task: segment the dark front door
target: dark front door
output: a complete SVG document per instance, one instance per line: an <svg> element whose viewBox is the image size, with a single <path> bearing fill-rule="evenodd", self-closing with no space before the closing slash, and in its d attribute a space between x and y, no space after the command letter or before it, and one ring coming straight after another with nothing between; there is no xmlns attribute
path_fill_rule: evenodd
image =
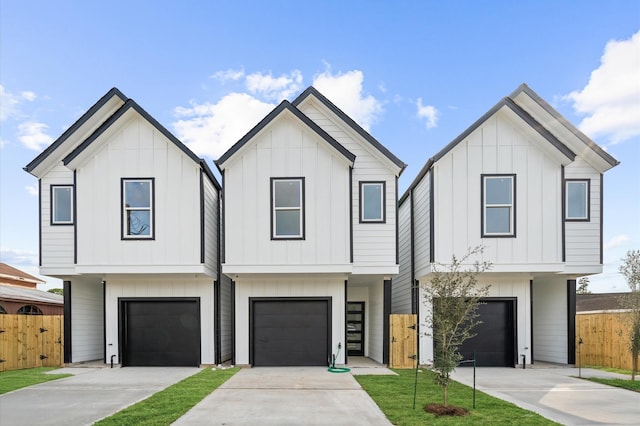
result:
<svg viewBox="0 0 640 426"><path fill-rule="evenodd" d="M321 299L288 299L251 299L252 343L251 352L253 366L327 366L329 357L330 321L331 312L329 298Z"/></svg>
<svg viewBox="0 0 640 426"><path fill-rule="evenodd" d="M479 306L478 312L481 323L474 330L476 336L464 342L460 350L465 360L471 360L475 351L477 365L490 367L499 366L513 367L515 363L515 331L514 300L488 300ZM471 366L471 363L466 363L461 366Z"/></svg>
<svg viewBox="0 0 640 426"><path fill-rule="evenodd" d="M121 300L122 364L126 366L198 366L200 362L200 326L199 299L151 299L143 300L125 299Z"/></svg>
<svg viewBox="0 0 640 426"><path fill-rule="evenodd" d="M347 307L348 307L347 314L347 346L348 356L364 356L364 341L365 333L364 335L365 319L365 302L348 302Z"/></svg>

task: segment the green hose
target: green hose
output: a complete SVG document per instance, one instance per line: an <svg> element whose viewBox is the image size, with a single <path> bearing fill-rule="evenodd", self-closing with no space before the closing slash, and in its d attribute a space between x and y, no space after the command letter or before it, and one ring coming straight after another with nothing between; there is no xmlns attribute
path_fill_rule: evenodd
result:
<svg viewBox="0 0 640 426"><path fill-rule="evenodd" d="M336 353L333 357L332 361L328 369L329 372L336 373L343 373L350 372L350 368L344 367L335 367L335 361L338 355L341 348L341 344L339 342Z"/></svg>

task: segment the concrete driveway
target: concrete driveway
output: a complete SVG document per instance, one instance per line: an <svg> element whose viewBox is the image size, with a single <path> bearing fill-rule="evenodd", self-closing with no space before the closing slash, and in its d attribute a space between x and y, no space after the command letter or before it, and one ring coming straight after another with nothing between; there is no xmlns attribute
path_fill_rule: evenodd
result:
<svg viewBox="0 0 640 426"><path fill-rule="evenodd" d="M391 425L379 408L349 373L331 373L322 367L262 367L241 370L177 421L175 425L337 425Z"/></svg>
<svg viewBox="0 0 640 426"><path fill-rule="evenodd" d="M74 376L20 389L0 396L0 425L36 424L41 425L89 425L145 398L201 370L194 367L128 367L126 368L66 368L54 371L58 373L70 373Z"/></svg>
<svg viewBox="0 0 640 426"><path fill-rule="evenodd" d="M523 369L505 368L477 368L476 373L476 385L477 389L526 409L536 412L547 418L566 425L615 424L640 424L640 393L607 386L577 378L579 372L577 368L548 366ZM469 386L473 385L473 368L458 368L452 375L453 379ZM582 377L614 377L629 378L629 376L618 375L597 370L582 368Z"/></svg>

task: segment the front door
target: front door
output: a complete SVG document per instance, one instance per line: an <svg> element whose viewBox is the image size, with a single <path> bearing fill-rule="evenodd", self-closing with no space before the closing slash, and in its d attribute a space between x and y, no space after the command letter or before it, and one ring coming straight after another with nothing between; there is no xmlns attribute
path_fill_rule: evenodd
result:
<svg viewBox="0 0 640 426"><path fill-rule="evenodd" d="M347 352L348 356L364 356L364 345L365 309L365 302L348 302L347 307Z"/></svg>

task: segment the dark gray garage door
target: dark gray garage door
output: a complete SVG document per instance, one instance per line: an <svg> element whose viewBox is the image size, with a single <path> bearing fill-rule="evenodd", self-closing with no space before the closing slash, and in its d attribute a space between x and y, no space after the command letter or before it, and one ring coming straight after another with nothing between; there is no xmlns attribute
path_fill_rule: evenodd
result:
<svg viewBox="0 0 640 426"><path fill-rule="evenodd" d="M476 362L478 366L502 366L513 367L515 363L515 342L514 300L488 300L478 308L479 318L483 323L478 325L475 329L476 336L464 342L460 352L466 361L472 359L474 350L476 354ZM461 366L472 366L470 362Z"/></svg>
<svg viewBox="0 0 640 426"><path fill-rule="evenodd" d="M135 299L121 300L122 352L123 357L122 362L124 366L198 366L200 362L200 324L199 299L149 299L145 300Z"/></svg>
<svg viewBox="0 0 640 426"><path fill-rule="evenodd" d="M328 364L330 319L330 299L252 299L251 303L252 333L252 345L251 350L253 366L324 366Z"/></svg>

